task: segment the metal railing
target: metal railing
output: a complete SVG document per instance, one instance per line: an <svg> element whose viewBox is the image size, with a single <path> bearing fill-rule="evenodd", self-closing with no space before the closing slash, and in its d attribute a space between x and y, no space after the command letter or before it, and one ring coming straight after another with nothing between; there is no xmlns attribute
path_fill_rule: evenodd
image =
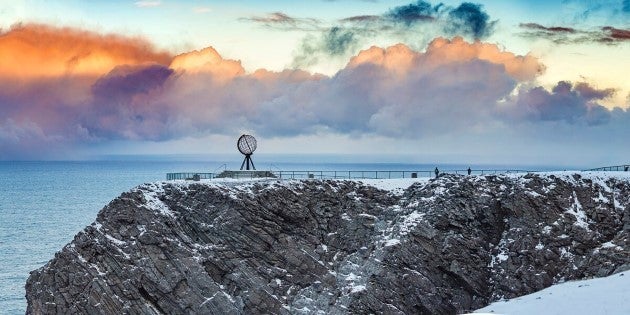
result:
<svg viewBox="0 0 630 315"><path fill-rule="evenodd" d="M403 171L393 170L347 171L313 171L304 170L300 171L268 171L268 173L279 179L389 179L412 178L420 178L435 177L435 170L409 170ZM210 179L217 178L217 174L213 173L198 173L188 172L186 173L167 173L167 180L189 180ZM530 173L538 171L511 169L498 170L496 169L482 169L478 170L471 170L471 175L485 175L515 173ZM452 174L467 175L469 170L443 170L438 174ZM252 178L260 178L260 176L256 176L253 172L247 173ZM247 176L237 175L229 178L250 178Z"/></svg>
<svg viewBox="0 0 630 315"><path fill-rule="evenodd" d="M212 179L216 177L214 173L201 173L186 172L182 173L167 173L166 176L167 180L193 180L208 179Z"/></svg>
<svg viewBox="0 0 630 315"><path fill-rule="evenodd" d="M585 170L588 171L630 171L630 165L618 165L616 166L609 166L591 169Z"/></svg>
<svg viewBox="0 0 630 315"><path fill-rule="evenodd" d="M385 170L377 171L372 171L273 171L274 175L281 179L362 179L386 179L409 178L435 177L435 172L430 170L419 170L397 171ZM471 170L471 175L487 175L494 174L517 173L529 173L534 171L520 170ZM438 174L453 174L468 175L468 170L444 170Z"/></svg>

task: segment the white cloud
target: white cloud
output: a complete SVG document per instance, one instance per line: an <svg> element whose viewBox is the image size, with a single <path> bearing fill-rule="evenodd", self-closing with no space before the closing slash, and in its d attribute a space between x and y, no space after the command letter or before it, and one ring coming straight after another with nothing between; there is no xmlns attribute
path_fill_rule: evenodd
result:
<svg viewBox="0 0 630 315"><path fill-rule="evenodd" d="M161 1L141 0L143 1L136 1L135 4L136 6L141 8L152 7L156 7L161 5Z"/></svg>
<svg viewBox="0 0 630 315"><path fill-rule="evenodd" d="M208 13L212 11L211 8L207 7L195 7L193 10L194 13L201 14Z"/></svg>

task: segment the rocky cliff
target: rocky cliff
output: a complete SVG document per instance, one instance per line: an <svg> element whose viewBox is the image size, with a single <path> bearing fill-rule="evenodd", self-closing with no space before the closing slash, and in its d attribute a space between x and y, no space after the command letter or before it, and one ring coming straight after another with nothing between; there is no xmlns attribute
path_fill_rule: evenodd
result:
<svg viewBox="0 0 630 315"><path fill-rule="evenodd" d="M415 183L404 189L386 190L359 181L265 181L236 184L173 182L146 184L123 194L101 210L94 224L85 228L46 265L32 273L27 282L28 314L68 313L109 314L344 314L353 313L416 314L451 314L479 308L497 299L514 297L539 290L561 281L608 275L630 267L630 178L591 174L554 174L507 176L447 176Z"/></svg>

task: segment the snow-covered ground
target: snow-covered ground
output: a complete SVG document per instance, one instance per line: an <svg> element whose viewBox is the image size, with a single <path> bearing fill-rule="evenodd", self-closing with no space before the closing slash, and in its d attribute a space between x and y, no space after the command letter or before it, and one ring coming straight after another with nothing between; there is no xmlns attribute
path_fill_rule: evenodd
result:
<svg viewBox="0 0 630 315"><path fill-rule="evenodd" d="M557 314L588 315L608 314L615 315L630 314L630 271L614 274L608 277L577 281L573 281L555 285L543 290L524 296L504 301L498 301L473 313L516 315L546 314L551 315Z"/></svg>

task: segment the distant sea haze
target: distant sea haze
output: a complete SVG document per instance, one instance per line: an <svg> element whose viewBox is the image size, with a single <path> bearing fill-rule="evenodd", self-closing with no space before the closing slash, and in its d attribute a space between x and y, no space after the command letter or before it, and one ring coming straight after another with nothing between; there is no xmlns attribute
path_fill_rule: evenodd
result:
<svg viewBox="0 0 630 315"><path fill-rule="evenodd" d="M82 229L94 221L99 210L120 194L142 183L165 180L166 172L219 172L225 169L239 169L242 156L236 155L228 159L204 161L187 157L182 162L169 157L154 157L143 159L130 159L118 158L104 161L0 162L0 173L3 179L0 184L0 314L24 314L26 307L24 285L30 271L41 267L49 260ZM300 162L301 157L284 158L285 162L276 162L267 157L258 160L254 154L254 162L258 170L309 171L431 171L437 166L441 171L473 169L520 169L535 170L531 166L481 165L455 164L355 163L344 158L342 163L335 163L328 159L323 162ZM538 170L563 170L557 167L547 166L534 168Z"/></svg>

